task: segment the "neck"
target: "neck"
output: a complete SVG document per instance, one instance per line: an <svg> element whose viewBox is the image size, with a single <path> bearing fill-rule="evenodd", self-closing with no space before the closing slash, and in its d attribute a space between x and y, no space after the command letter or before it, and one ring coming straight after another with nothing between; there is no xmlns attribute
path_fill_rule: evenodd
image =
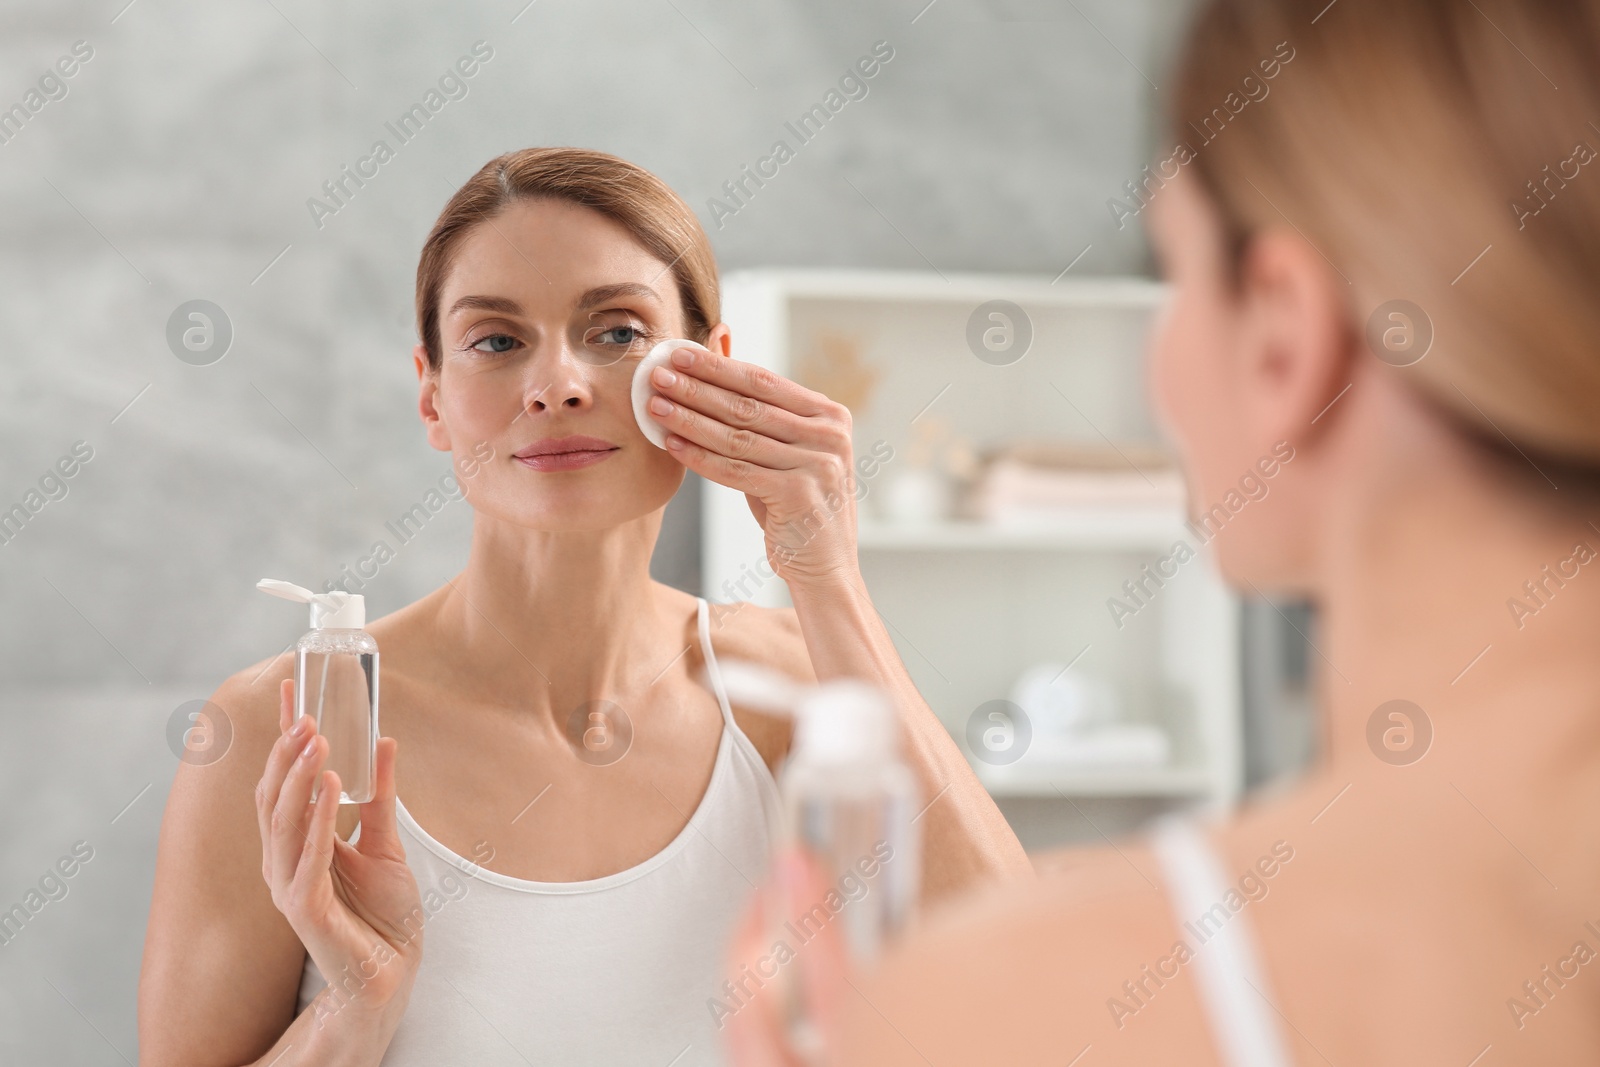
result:
<svg viewBox="0 0 1600 1067"><path fill-rule="evenodd" d="M1324 513L1329 517L1319 551L1320 635L1313 635L1329 729L1326 746L1332 762L1371 761L1367 722L1379 705L1400 698L1420 706L1432 724L1435 745L1449 761L1485 759L1508 771L1538 771L1556 752L1600 760L1600 660L1593 647L1600 624L1600 508L1555 489L1530 464L1515 470L1420 422L1391 421L1407 428L1401 435L1370 434L1365 454L1353 459L1378 478L1348 479L1352 495Z"/></svg>
<svg viewBox="0 0 1600 1067"><path fill-rule="evenodd" d="M460 661L473 675L473 690L489 701L551 714L561 721L579 704L587 700L627 698L647 687L673 657L659 635L677 636L676 620L667 618L668 607L649 573L649 562L663 514L658 511L608 530L575 532L535 531L476 513L469 564L451 583L437 614L442 639L459 647Z"/></svg>

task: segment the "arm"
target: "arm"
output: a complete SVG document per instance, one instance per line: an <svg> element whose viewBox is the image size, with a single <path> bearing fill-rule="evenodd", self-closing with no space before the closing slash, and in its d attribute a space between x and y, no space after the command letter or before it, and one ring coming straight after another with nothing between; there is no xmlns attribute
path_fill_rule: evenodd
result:
<svg viewBox="0 0 1600 1067"><path fill-rule="evenodd" d="M255 794L262 769L279 740L279 672L270 672L254 687L246 680L260 668L231 677L213 694L212 703L225 710L233 729L233 743L223 757L209 764L180 762L163 817L139 989L138 1015L141 1062L169 1067L234 1067L241 1064L310 1065L378 1065L403 1011L413 974L401 971L384 994L330 1001L337 988L326 987L297 1019L293 1013L307 950L275 902L263 876L263 851Z"/></svg>
<svg viewBox="0 0 1600 1067"><path fill-rule="evenodd" d="M668 431L668 450L693 471L744 493L764 531L769 562L788 585L817 679L853 677L881 686L900 712L910 762L930 804L919 821L926 841L924 895L929 901L959 892L980 881L1032 873L1025 852L944 727L916 690L871 602L857 567L851 417L842 405L763 368L722 356L678 351L671 366L655 369L651 382L661 394L649 409ZM725 326L713 332L726 353Z"/></svg>

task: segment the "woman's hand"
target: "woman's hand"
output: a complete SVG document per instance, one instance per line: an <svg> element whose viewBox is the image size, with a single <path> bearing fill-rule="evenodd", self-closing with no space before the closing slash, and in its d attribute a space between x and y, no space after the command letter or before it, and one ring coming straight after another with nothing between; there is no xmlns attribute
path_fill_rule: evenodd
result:
<svg viewBox="0 0 1600 1067"><path fill-rule="evenodd" d="M695 473L745 493L751 510L764 531L768 561L789 586L854 573L857 567L855 493L850 412L842 405L758 365L681 348L673 353L671 368L659 367L652 372L652 383L663 396L650 399L649 411L668 431L667 448Z"/></svg>
<svg viewBox="0 0 1600 1067"><path fill-rule="evenodd" d="M802 850L791 847L779 851L773 861L775 880L755 891L729 949L728 974L741 993L755 987L752 997L725 1004L733 1013L722 1019L726 1049L735 1067L807 1067L830 1062L838 1048L841 1007L854 972L836 921L815 928L817 906L827 913L825 901L833 887L818 866ZM804 942L797 939L796 931L813 931ZM778 951L780 941L789 952Z"/></svg>
<svg viewBox="0 0 1600 1067"><path fill-rule="evenodd" d="M309 717L294 718L294 683L287 679L281 687L280 728L285 732L274 745L255 796L263 850L263 873L275 905L285 915L327 983L355 991L355 1002L375 1012L393 1008L397 998L407 995L422 953L420 896L397 833L394 776L397 740L385 736L377 741L374 799L361 806L361 831L356 846L339 839L335 832L341 786L335 771L321 771L329 747ZM319 799L311 805L310 794L319 772L321 776Z"/></svg>

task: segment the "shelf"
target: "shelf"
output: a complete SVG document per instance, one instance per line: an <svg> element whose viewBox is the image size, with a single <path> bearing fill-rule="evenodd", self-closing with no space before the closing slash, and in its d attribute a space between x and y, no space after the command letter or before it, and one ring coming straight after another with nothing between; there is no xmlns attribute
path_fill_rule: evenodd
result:
<svg viewBox="0 0 1600 1067"><path fill-rule="evenodd" d="M858 526L858 545L862 550L915 551L977 550L982 551L1033 550L1114 550L1167 552L1178 539L1189 539L1181 507L1089 508L1046 521L1006 523L949 520L926 523L906 523L863 519Z"/></svg>
<svg viewBox="0 0 1600 1067"><path fill-rule="evenodd" d="M1204 796L1214 788L1214 783L1204 769L1176 766L1086 771L1074 768L1024 767L995 767L974 763L974 770L990 795L996 797L1038 797L1058 799L1078 797L1165 797Z"/></svg>

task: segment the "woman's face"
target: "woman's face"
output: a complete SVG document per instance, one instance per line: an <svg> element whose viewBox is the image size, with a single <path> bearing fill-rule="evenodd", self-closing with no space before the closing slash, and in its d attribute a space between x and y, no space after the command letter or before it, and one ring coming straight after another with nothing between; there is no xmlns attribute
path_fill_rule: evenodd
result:
<svg viewBox="0 0 1600 1067"><path fill-rule="evenodd" d="M685 336L675 275L618 224L598 212L560 200L523 200L468 230L459 243L439 301L441 360L438 372L428 372L420 345L416 357L422 385L420 405L431 445L453 454L457 478L475 510L523 527L556 531L590 531L610 528L663 507L681 483L684 469L671 455L649 443L634 421L630 384L636 364L660 340ZM727 327L718 325L706 347L727 354Z"/></svg>

